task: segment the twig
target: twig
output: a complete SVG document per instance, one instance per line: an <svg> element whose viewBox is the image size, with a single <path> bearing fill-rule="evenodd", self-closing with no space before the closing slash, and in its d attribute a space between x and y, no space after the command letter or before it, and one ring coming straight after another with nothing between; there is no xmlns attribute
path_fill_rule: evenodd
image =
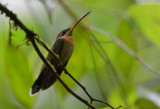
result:
<svg viewBox="0 0 160 109"><path fill-rule="evenodd" d="M25 26L25 25L21 23L21 21L17 18L16 14L15 14L11 11L9 10L4 6L0 3L0 10L4 13L11 19L9 20L13 20L15 24L19 26L23 31L24 29L25 34L26 32L26 37L30 40L35 50L41 59L49 69L49 70L53 72L53 73L56 77L58 80L68 92L78 99L82 102L88 106L93 109L97 109L89 103L84 99L82 98L71 90L64 82L54 70L53 66L49 63L48 62L44 57L42 53L40 51L38 47L35 42L35 36L37 36L37 34L36 34L31 31L26 27Z"/></svg>
<svg viewBox="0 0 160 109"><path fill-rule="evenodd" d="M93 101L101 102L102 103L107 105L113 109L117 109L121 108L122 107L126 109L125 107L121 106L121 105L115 108L112 107L111 105L104 101L96 99L93 99Z"/></svg>

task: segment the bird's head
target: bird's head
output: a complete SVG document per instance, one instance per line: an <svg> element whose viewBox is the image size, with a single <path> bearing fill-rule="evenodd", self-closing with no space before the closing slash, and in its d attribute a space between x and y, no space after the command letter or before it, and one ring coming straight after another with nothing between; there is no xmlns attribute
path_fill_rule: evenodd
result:
<svg viewBox="0 0 160 109"><path fill-rule="evenodd" d="M75 28L79 22L91 12L92 11L89 12L83 16L70 28L63 30L58 34L57 38L64 36L72 36L72 33Z"/></svg>

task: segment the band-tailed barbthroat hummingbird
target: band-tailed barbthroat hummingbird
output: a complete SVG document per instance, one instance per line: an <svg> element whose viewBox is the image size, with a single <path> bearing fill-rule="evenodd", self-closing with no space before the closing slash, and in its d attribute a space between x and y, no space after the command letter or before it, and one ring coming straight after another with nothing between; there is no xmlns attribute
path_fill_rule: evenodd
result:
<svg viewBox="0 0 160 109"><path fill-rule="evenodd" d="M88 13L81 17L73 26L73 27L63 30L59 33L54 44L51 49L55 53L59 56L59 58L61 61L63 66L66 66L71 56L74 49L74 42L72 37L72 33L74 29L81 20L91 12L88 12ZM43 64L39 75L32 87L30 91L30 96L32 96L38 92L40 91L38 90L44 90L48 88L53 85L56 81L56 77L53 73L53 72L49 70L45 64ZM60 75L62 73L62 69L55 64L57 64L54 59L56 59L50 54L48 54L46 60L50 62L55 68L58 74Z"/></svg>

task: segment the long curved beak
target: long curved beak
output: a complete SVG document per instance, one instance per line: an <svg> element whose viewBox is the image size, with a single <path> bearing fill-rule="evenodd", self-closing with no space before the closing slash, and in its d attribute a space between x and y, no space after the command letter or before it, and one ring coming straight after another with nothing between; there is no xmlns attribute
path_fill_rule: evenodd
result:
<svg viewBox="0 0 160 109"><path fill-rule="evenodd" d="M70 28L70 31L73 31L74 29L80 21L90 13L91 13L91 11L87 13L83 16L74 24L72 28Z"/></svg>
<svg viewBox="0 0 160 109"><path fill-rule="evenodd" d="M72 32L79 22L90 13L92 12L90 11L87 13L78 20L68 31L68 32L66 33L71 35L72 33Z"/></svg>

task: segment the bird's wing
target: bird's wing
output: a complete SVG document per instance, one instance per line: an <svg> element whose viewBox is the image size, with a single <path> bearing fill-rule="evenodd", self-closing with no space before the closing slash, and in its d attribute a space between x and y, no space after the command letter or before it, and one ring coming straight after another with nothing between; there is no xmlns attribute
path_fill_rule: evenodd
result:
<svg viewBox="0 0 160 109"><path fill-rule="evenodd" d="M62 38L58 38L55 43L51 49L53 50L53 52L59 56L60 59L63 51L64 45L64 39ZM53 56L48 56L52 58L50 60L51 64L55 65L55 60ZM51 55L50 53L49 55Z"/></svg>
<svg viewBox="0 0 160 109"><path fill-rule="evenodd" d="M66 41L62 38L58 38L52 48L51 48L55 54L56 53L59 57L60 59L63 57L61 56L64 49L64 45L65 47L64 42ZM52 59L50 60L51 64L55 65L55 61L54 63L55 59ZM64 66L66 66L69 60L69 58L64 64ZM52 57L52 58L54 57L50 56L48 57ZM50 54L49 53L49 55L50 55Z"/></svg>
<svg viewBox="0 0 160 109"><path fill-rule="evenodd" d="M61 54L64 47L64 39L62 38L58 38L51 49L55 52L53 53L55 53L60 56L58 57L61 57Z"/></svg>
<svg viewBox="0 0 160 109"><path fill-rule="evenodd" d="M60 38L58 38L55 42L51 49L52 51L60 57L61 57L61 54L63 49L64 43L64 39ZM46 58L47 61L51 62L51 64L55 66L56 65L54 57L53 58L52 54L48 53L47 57ZM41 69L41 71L43 70L47 70L45 69L47 68L45 64L44 63Z"/></svg>

